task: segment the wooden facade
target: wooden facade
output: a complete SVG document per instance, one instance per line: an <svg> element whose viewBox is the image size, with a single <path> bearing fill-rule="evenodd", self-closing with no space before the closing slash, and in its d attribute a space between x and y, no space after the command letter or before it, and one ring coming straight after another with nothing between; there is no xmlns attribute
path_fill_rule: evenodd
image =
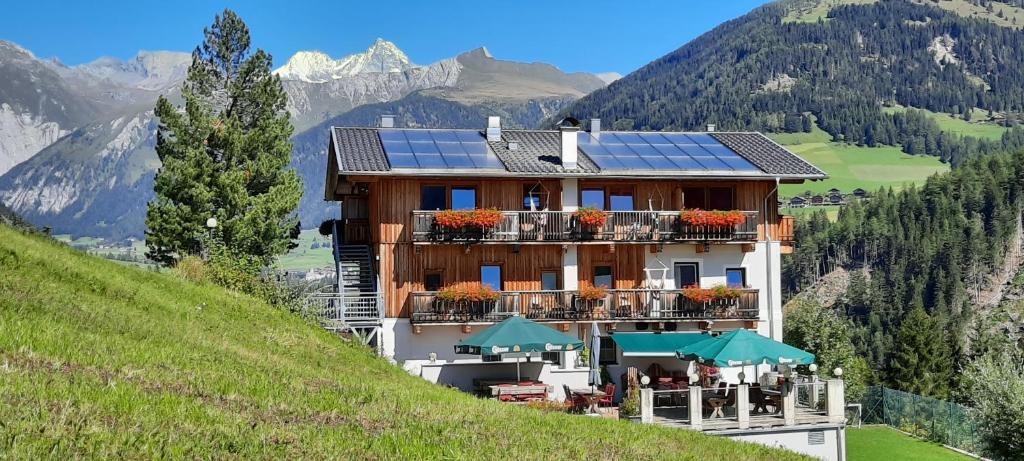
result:
<svg viewBox="0 0 1024 461"><path fill-rule="evenodd" d="M379 257L380 290L387 301L386 317L409 317L410 293L425 290L425 278L428 273L439 274L445 286L480 281L480 265L501 265L504 290L541 290L541 272L550 271L562 273L563 244L518 245L511 244L487 245L436 244L415 245L412 238L412 212L420 208L422 188L427 185L470 186L476 189L477 207L504 210L524 210L524 192L531 190L543 195L549 210L561 210L563 193L561 180L513 179L490 178L455 180L450 178L350 177L348 183L366 186L350 188L366 192L359 195L347 195L342 200L365 200L368 208L369 239ZM774 181L607 180L609 179L579 179L578 189L602 188L632 195L635 209L678 210L683 207L686 190L690 188L729 188L732 192L732 209L759 212L758 241L765 238L765 221L775 241L779 239L781 220L778 212ZM624 289L640 288L644 278L644 260L648 245L632 244L578 245L579 285L589 285L597 266L611 266L614 286L609 288Z"/></svg>

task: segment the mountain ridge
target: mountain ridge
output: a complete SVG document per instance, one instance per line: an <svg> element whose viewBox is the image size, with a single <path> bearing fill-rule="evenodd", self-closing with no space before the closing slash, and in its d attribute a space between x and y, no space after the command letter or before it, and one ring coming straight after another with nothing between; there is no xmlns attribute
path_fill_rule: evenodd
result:
<svg viewBox="0 0 1024 461"><path fill-rule="evenodd" d="M51 227L58 233L119 239L142 236L146 204L152 196L152 177L159 165L154 149L156 124L151 111L158 93L169 95L173 101L180 99L180 86L191 60L190 54L171 52L141 52L129 59L103 58L70 68L54 60L40 60L30 53L22 56L59 88L72 87L81 91L69 93L68 100L81 101L88 114L64 123L30 119L32 127L0 131L0 149L9 144L26 145L25 139L35 140L23 152L34 150L0 175L0 201L35 224ZM483 47L424 66L414 64L392 43L379 38L360 57L348 60L347 74L319 83L287 78L281 81L289 95L288 109L296 127L296 137L328 120L367 105L407 115L402 123L445 126L483 126L484 114L504 116L511 125L531 126L581 95L605 84L599 77L583 73L566 74L551 65L497 60ZM293 164L306 172L306 197L321 197L322 166L318 162L327 143L315 145L301 143L303 151L296 147ZM313 227L330 212L321 201L306 198L300 211L304 226ZM365 66L377 56L399 62L393 72L374 72ZM0 127L26 123L22 116L0 105ZM363 111L346 119L371 123ZM353 55L327 64L334 66ZM0 162L9 155L0 150ZM0 80L0 96L5 83Z"/></svg>

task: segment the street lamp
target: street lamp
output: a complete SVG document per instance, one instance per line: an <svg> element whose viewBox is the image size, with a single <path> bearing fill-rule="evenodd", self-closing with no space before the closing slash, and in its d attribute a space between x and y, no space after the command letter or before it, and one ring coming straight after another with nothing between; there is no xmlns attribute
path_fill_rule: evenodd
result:
<svg viewBox="0 0 1024 461"><path fill-rule="evenodd" d="M218 224L218 220L214 217L210 216L206 221L206 226L208 229L208 238L204 245L202 245L203 253L203 260L209 260L210 254L210 245L213 240L214 236L214 232Z"/></svg>

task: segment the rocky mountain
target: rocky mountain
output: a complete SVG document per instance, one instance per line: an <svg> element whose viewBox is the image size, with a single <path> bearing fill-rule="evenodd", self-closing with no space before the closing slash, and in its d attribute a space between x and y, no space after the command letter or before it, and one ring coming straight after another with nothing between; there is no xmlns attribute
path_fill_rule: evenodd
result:
<svg viewBox="0 0 1024 461"><path fill-rule="evenodd" d="M0 83L0 159L8 159L8 171L0 176L0 201L36 225L52 227L56 233L114 238L142 236L146 203L152 198L152 178L159 165L155 152L155 124L151 109L158 94L177 95L191 59L187 53L143 52L128 60L105 58L74 67L40 59L10 43L0 53L0 76L16 76ZM369 125L383 112L399 114L400 122L413 126L483 126L486 115L501 115L510 126L532 126L588 92L605 85L600 77L582 73L567 74L550 65L496 60L483 48L427 65L416 65L392 42L377 40L366 52L335 60L320 52L299 52L276 70L289 94L289 108L297 127L294 165L304 174L307 192L300 212L304 226L315 226L330 210L316 197L322 197L322 154L327 142L311 142L327 132L322 123ZM18 155L9 155L7 145L19 146Z"/></svg>
<svg viewBox="0 0 1024 461"><path fill-rule="evenodd" d="M93 104L80 94L46 63L38 59L30 52L12 43L0 41L0 175L67 133L76 126L98 116L100 112Z"/></svg>
<svg viewBox="0 0 1024 461"><path fill-rule="evenodd" d="M274 72L282 78L289 95L289 108L298 132L334 116L341 114L361 105L394 101L416 91L431 89L434 96L467 104L474 104L489 101L519 102L544 98L578 98L607 84L600 77L585 73L565 73L551 65L539 63L522 63L495 59L484 47L427 65L416 65L393 43L379 39L365 52L334 60L321 52L299 52Z"/></svg>
<svg viewBox="0 0 1024 461"><path fill-rule="evenodd" d="M292 56L285 65L273 71L284 80L298 80L310 83L325 83L329 81L361 74L402 72L421 67L412 63L410 59L394 43L378 38L366 52L354 54L335 61L325 53L317 51L301 51Z"/></svg>
<svg viewBox="0 0 1024 461"><path fill-rule="evenodd" d="M580 99L555 117L570 114L578 118L598 117L617 127L645 129L698 129L711 122L724 129L787 132L811 130L811 119L836 140L873 146L877 144L898 145L908 152L933 154L955 164L988 145L942 133L936 124L909 113L892 113L882 110L887 106L913 107L951 115L968 120L981 114L1006 124L1015 124L1024 110L1024 32L1018 27L1004 27L1005 22L995 21L1003 11L1024 11L1007 3L987 2L1001 6L991 17L972 14L963 17L952 5L970 3L962 0L936 2L903 0L788 0L763 6L741 17L725 23L625 77Z"/></svg>

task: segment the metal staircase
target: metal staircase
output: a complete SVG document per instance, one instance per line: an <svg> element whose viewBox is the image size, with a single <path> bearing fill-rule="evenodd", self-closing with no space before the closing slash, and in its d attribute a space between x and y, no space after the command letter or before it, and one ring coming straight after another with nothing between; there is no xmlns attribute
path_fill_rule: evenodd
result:
<svg viewBox="0 0 1024 461"><path fill-rule="evenodd" d="M383 322L383 297L379 289L379 280L374 268L374 259L371 246L364 244L344 244L342 223L336 221L333 230L333 249L336 271L336 280L334 285L317 291L308 297L306 303L307 310L318 318L326 329L340 333L350 334L379 350L381 346L381 329Z"/></svg>

